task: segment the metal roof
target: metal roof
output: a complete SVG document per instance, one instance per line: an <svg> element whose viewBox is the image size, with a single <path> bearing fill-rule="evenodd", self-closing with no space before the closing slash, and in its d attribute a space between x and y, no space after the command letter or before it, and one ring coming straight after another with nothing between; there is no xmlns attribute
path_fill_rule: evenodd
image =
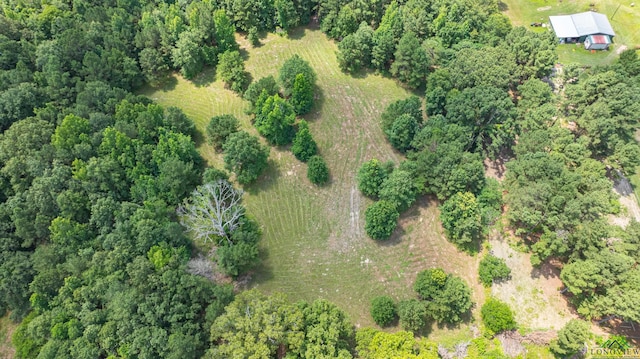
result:
<svg viewBox="0 0 640 359"><path fill-rule="evenodd" d="M586 35L599 34L604 34L612 36L616 36L608 20L606 15L590 11L571 15L551 16L549 17L551 24L558 38L580 37Z"/></svg>

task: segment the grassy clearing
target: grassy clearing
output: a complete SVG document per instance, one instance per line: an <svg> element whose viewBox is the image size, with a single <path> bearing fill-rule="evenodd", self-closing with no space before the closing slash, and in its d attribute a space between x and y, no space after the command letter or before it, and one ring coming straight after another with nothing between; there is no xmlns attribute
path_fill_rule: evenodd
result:
<svg viewBox="0 0 640 359"><path fill-rule="evenodd" d="M15 354L15 350L11 343L11 337L13 332L17 326L17 324L10 320L6 314L5 316L0 318L0 358L7 359L14 358Z"/></svg>
<svg viewBox="0 0 640 359"><path fill-rule="evenodd" d="M599 51L594 54L575 45L559 45L558 50L560 63L569 63L574 62L592 66L611 63L617 56L615 51L621 46L632 48L640 46L640 6L630 7L634 0L511 0L502 0L505 12L515 26L528 26L533 22L539 22L548 23L549 15L561 15L587 11L593 9L608 16L616 35L612 49L608 51ZM546 31L542 28L533 28L537 31Z"/></svg>
<svg viewBox="0 0 640 359"><path fill-rule="evenodd" d="M390 241L380 244L367 238L364 229L364 211L371 201L361 196L356 187L355 173L361 164L374 157L398 162L401 158L386 141L378 124L380 113L389 103L410 95L393 80L368 73L353 77L340 72L335 57L336 45L328 40L318 29L298 29L288 39L269 34L258 48L253 49L242 39L238 39L245 50L247 69L255 79L276 73L287 57L298 54L310 63L319 76L315 107L305 118L309 121L311 130L331 171L331 182L323 187L313 186L306 178L306 165L296 160L287 148L271 148L269 171L254 185L246 188L246 205L263 227L263 264L255 273L250 285L266 292L283 291L293 300L327 298L348 312L356 326L373 325L368 312L370 299L386 293L397 299L413 297L412 283L418 271L435 266L440 266L463 277L477 289L477 259L457 251L443 236L439 222L436 202L425 197L401 218L401 225ZM244 128L256 134L243 110L245 105L240 98L213 80L212 72L207 72L195 84L177 77L163 89L144 88L141 92L163 105L179 106L195 120L202 133L210 116L232 113L240 119ZM432 328L431 335L438 339L468 335L468 326L454 329ZM221 156L203 143L198 147L210 164L221 164ZM482 304L483 292L475 289L476 302Z"/></svg>

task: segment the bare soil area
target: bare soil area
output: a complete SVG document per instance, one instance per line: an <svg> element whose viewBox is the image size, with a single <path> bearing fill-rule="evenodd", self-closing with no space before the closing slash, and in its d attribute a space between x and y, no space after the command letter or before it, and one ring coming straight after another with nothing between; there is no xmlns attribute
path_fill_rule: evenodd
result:
<svg viewBox="0 0 640 359"><path fill-rule="evenodd" d="M543 265L539 268L534 268L530 263L530 254L515 251L501 236L496 236L489 241L492 253L499 258L504 259L511 270L511 279L494 284L491 291L492 295L509 304L516 314L516 320L521 327L532 330L558 330L570 319L577 317L571 310L564 297L560 294L559 290L562 286L558 269L548 264Z"/></svg>

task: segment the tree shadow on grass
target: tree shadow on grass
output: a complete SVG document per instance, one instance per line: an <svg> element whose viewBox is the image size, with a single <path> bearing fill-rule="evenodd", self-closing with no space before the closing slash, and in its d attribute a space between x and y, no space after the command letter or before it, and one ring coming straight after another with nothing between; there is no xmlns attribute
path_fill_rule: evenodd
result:
<svg viewBox="0 0 640 359"><path fill-rule="evenodd" d="M255 286L269 281L274 278L272 268L266 263L270 256L267 246L260 246L260 250L259 254L260 262L252 269L251 273L251 277L248 284L249 289Z"/></svg>
<svg viewBox="0 0 640 359"><path fill-rule="evenodd" d="M499 1L498 4L498 8L500 12L505 12L505 11L509 10L509 8L507 4L502 1Z"/></svg>
<svg viewBox="0 0 640 359"><path fill-rule="evenodd" d="M177 85L178 81L175 75L173 74L169 74L166 78L161 81L156 87L151 86L152 88L162 90L160 91L166 92L174 91Z"/></svg>
<svg viewBox="0 0 640 359"><path fill-rule="evenodd" d="M256 195L262 191L266 191L272 188L275 183L281 175L281 172L277 163L273 159L269 159L267 169L259 176L257 180L250 184L243 186L243 189L247 192L252 195Z"/></svg>
<svg viewBox="0 0 640 359"><path fill-rule="evenodd" d="M190 81L197 87L206 87L215 82L216 78L216 67L205 67L202 72L201 72L194 78Z"/></svg>
<svg viewBox="0 0 640 359"><path fill-rule="evenodd" d="M308 113L299 117L303 118L308 122L312 122L321 118L323 113L323 109L325 102L325 96L324 92L320 86L314 85L314 101L313 105Z"/></svg>
<svg viewBox="0 0 640 359"><path fill-rule="evenodd" d="M308 26L299 26L297 27L289 30L287 37L292 40L298 40L302 39L305 35Z"/></svg>

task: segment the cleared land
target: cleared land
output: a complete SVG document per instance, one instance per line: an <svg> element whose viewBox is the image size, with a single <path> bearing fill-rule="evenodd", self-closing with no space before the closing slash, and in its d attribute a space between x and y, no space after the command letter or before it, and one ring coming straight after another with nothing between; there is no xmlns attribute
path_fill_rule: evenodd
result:
<svg viewBox="0 0 640 359"><path fill-rule="evenodd" d="M0 318L0 358L7 359L11 359L15 357L15 350L12 346L11 341L11 337L14 331L18 324L12 322L7 315Z"/></svg>
<svg viewBox="0 0 640 359"><path fill-rule="evenodd" d="M512 0L501 0L505 14L510 18L514 26L528 26L533 22L539 22L548 23L549 15L562 15L593 10L607 15L616 34L614 45L611 50L592 53L577 45L559 45L558 50L559 59L561 63L569 63L574 62L586 65L595 65L611 63L617 56L617 51L622 46L633 48L640 47L640 3L633 7L631 5L636 0ZM546 31L546 28L530 28L536 31Z"/></svg>
<svg viewBox="0 0 640 359"><path fill-rule="evenodd" d="M364 211L371 202L358 192L355 177L357 169L362 163L372 158L399 161L400 157L386 141L378 124L380 112L391 102L411 95L390 79L370 74L353 77L340 72L335 57L336 45L328 40L318 29L298 29L288 39L269 34L260 47L253 49L242 39L238 38L246 56L246 67L254 79L275 74L284 61L295 53L311 63L318 75L318 88L315 108L305 117L310 123L310 128L331 171L331 182L323 187L313 186L306 178L306 165L296 160L287 148L271 149L269 170L256 184L245 189L247 207L263 227L263 265L256 271L249 285L267 292L280 291L287 293L292 300L327 298L346 310L357 326L373 325L368 312L370 300L377 295L388 294L398 299L413 297L412 284L418 271L435 266L440 266L463 277L474 289L476 303L482 303L484 293L477 285L477 259L460 252L443 237L435 201L424 198L401 218L401 224L391 240L384 243L376 243L364 234ZM249 132L256 133L243 111L245 104L238 96L224 88L209 72L193 83L176 76L165 89L145 89L141 92L165 106L179 106L196 121L199 130L203 132L209 117L230 112L238 117ZM470 330L467 325L454 330L434 329L430 336L436 340L453 341L457 338L469 338ZM221 156L202 143L199 148L210 164L221 166Z"/></svg>

